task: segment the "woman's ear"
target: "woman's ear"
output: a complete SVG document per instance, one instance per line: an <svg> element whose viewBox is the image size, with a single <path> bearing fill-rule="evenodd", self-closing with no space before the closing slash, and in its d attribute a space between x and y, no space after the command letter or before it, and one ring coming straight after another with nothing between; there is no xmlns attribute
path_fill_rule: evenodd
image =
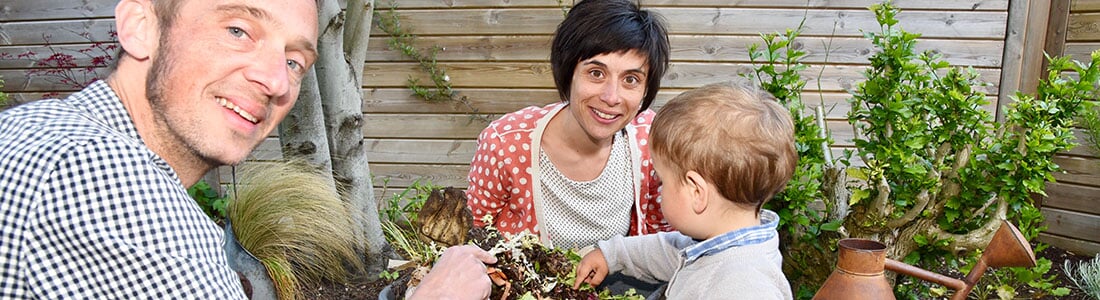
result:
<svg viewBox="0 0 1100 300"><path fill-rule="evenodd" d="M121 0L117 5L115 11L117 40L127 55L138 60L148 59L157 48L159 41L159 24L151 0Z"/></svg>
<svg viewBox="0 0 1100 300"><path fill-rule="evenodd" d="M690 204L693 211L697 214L701 214L707 209L709 202L709 197L710 187L702 175L694 171L687 171L685 175L685 187L690 193Z"/></svg>

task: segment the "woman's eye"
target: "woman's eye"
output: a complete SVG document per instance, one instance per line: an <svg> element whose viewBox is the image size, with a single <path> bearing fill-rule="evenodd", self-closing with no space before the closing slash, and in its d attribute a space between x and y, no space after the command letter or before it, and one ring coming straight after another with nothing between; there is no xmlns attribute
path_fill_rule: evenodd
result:
<svg viewBox="0 0 1100 300"><path fill-rule="evenodd" d="M604 76L603 72L599 70L592 70L590 71L589 72L590 76L594 77L595 78L603 78Z"/></svg>
<svg viewBox="0 0 1100 300"><path fill-rule="evenodd" d="M636 76L626 76L624 80L626 84L630 85L631 86L638 86L642 84L643 84L643 80L640 77Z"/></svg>
<svg viewBox="0 0 1100 300"><path fill-rule="evenodd" d="M228 32L233 36L237 38L241 38L247 35L247 33L242 29L238 27L228 27Z"/></svg>

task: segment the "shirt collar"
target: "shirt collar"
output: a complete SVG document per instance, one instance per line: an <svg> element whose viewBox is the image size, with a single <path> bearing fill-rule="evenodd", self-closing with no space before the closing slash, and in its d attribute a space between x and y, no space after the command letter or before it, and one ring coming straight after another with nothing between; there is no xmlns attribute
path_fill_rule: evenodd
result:
<svg viewBox="0 0 1100 300"><path fill-rule="evenodd" d="M685 263L690 263L702 257L720 252L730 248L744 246L759 244L776 237L778 234L776 230L779 219L778 215L770 210L762 209L760 212L760 225L751 226L728 232L694 244L684 248L680 253L685 259Z"/></svg>
<svg viewBox="0 0 1100 300"><path fill-rule="evenodd" d="M90 120L102 124L118 131L125 135L143 143L129 114L117 95L113 89L103 80L97 80L82 90L73 94L65 100L75 107L84 110Z"/></svg>

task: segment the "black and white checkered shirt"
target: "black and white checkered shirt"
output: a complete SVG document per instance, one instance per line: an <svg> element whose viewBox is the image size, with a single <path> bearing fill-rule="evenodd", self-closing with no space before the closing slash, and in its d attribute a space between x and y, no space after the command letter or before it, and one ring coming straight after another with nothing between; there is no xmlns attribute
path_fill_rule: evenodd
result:
<svg viewBox="0 0 1100 300"><path fill-rule="evenodd" d="M105 82L99 81L66 99L43 100L12 108L0 114L0 279L0 298L77 299L240 299L245 297L236 273L229 268L223 249L224 235L187 194L177 175L166 162L145 146L118 97Z"/></svg>

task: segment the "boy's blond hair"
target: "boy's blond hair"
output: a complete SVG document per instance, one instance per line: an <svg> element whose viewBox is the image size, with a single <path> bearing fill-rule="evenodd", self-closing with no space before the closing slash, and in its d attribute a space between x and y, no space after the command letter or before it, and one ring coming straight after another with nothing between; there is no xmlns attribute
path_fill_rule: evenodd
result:
<svg viewBox="0 0 1100 300"><path fill-rule="evenodd" d="M683 180L687 171L693 170L716 186L722 196L740 205L755 207L757 214L763 204L784 189L795 168L798 157L795 147L793 122L787 109L780 105L772 95L747 80L711 84L682 93L671 100L659 110L650 130L650 147L654 159L660 159L678 179L667 178L663 180Z"/></svg>

